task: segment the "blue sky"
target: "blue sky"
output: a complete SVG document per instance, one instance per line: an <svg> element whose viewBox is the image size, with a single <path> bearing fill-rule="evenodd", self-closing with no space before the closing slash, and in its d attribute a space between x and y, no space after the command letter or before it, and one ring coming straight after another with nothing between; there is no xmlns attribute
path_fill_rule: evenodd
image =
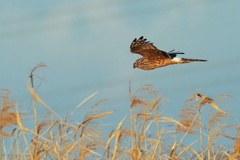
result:
<svg viewBox="0 0 240 160"><path fill-rule="evenodd" d="M105 98L111 100L98 107L108 110L118 109L108 118L113 120L113 125L118 123L125 115L129 114L130 100L128 90L130 81L133 91L145 84L153 84L158 93L171 101L162 105L163 112L177 119L180 108L184 101L192 91L199 89L201 93L214 98L220 94L230 94L236 97L226 104L231 106L230 110L237 121L229 120L234 123L239 123L239 98L240 78L239 69L240 31L239 10L240 2L236 0L228 1L221 0L217 1L196 0L170 1L128 1L124 0L116 1L105 0L101 1L88 0L90 1L50 1L46 2L26 1L0 2L0 55L1 79L0 88L12 89L11 98L16 99L18 104L22 105L22 110L27 110L31 100L31 95L27 89L26 82L32 68L40 62L46 64L47 68L39 70L35 73L45 79L37 92L46 103L62 117L70 110L74 109L80 102L93 93L99 93L83 105L73 119L81 122L88 107ZM133 39L145 36L149 41L154 42L155 46L162 50L168 51L175 49L186 54L180 57L190 58L207 59L206 63L200 62L168 66L150 71L133 69L133 62L141 56L130 52L129 47ZM39 115L46 113L47 109L39 104L38 109Z"/></svg>

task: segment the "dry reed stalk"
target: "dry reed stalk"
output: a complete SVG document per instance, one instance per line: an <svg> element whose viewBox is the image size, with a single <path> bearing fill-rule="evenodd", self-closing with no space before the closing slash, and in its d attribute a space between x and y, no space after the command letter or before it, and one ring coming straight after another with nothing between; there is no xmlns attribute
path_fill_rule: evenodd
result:
<svg viewBox="0 0 240 160"><path fill-rule="evenodd" d="M130 107L130 113L131 127L131 148L135 147L134 146L134 139L135 139L137 138L133 138L133 109L134 108ZM130 97L131 105L132 107L133 100L133 96L131 91L131 87L129 84L129 95Z"/></svg>
<svg viewBox="0 0 240 160"><path fill-rule="evenodd" d="M211 105L212 107L218 111L219 112L211 113L209 111L208 129L208 149L208 159L210 160L211 158L211 153L209 152L212 152L212 155L215 156L216 154L214 153L213 146L211 144L213 139L215 135L217 135L220 130L224 128L231 127L231 125L219 125L211 130L212 126L216 124L218 122L222 121L223 118L229 118L230 116L229 114L221 109L216 105L215 100L225 100L227 99L219 98L224 96L233 97L228 95L223 95L223 94L214 99L211 98L205 95L198 93L197 95L203 99L199 104L201 106L205 105L206 103Z"/></svg>
<svg viewBox="0 0 240 160"><path fill-rule="evenodd" d="M31 71L29 77L31 80L32 88L34 88L33 77L34 76L35 76L39 78L41 78L37 76L33 74L33 72L37 69L44 68L47 66L45 64L41 63L40 63L34 67Z"/></svg>
<svg viewBox="0 0 240 160"><path fill-rule="evenodd" d="M74 154L73 152L73 158L76 159L76 153L77 147L74 147L74 152L73 150ZM76 135L75 133L73 138L74 142L78 141L76 139Z"/></svg>
<svg viewBox="0 0 240 160"><path fill-rule="evenodd" d="M82 147L80 146L83 146L83 134L87 128L88 131L92 131L90 132L93 133L100 135L102 135L97 132L96 132L93 130L88 129L85 125L89 123L89 122L93 120L107 115L112 113L114 111L109 111L104 113L93 115L95 114L91 114L95 112L89 112L85 117L83 123L81 123L78 127L78 129L81 129L80 136L79 151L79 157L81 156L80 160L81 159L84 159L83 154L84 156L84 151Z"/></svg>
<svg viewBox="0 0 240 160"><path fill-rule="evenodd" d="M84 134L80 132L78 132L78 133L83 136L75 141L78 142L73 144L68 143L68 130L66 127L66 121L67 115L64 122L64 123L59 124L58 132L58 136L56 137L52 134L51 130L54 125L58 122L60 121L57 120L43 121L38 124L40 125L37 125L37 115L35 98L46 107L60 119L61 119L51 108L47 106L35 92L33 86L34 86L33 81L33 73L37 68L41 67L45 67L45 65L41 64L37 65L39 66L34 67L34 68L31 72L30 76L32 84L32 89L29 85L29 81L27 81L27 86L30 92L32 93L33 97L34 112L35 122L35 134L34 132L35 137L32 141L34 145L33 146L32 148L28 147L29 153L31 154L31 158L37 159L41 159L44 156L50 151L51 153L52 159L55 155L59 159L68 159L68 152L69 154L72 148L75 151L74 155L76 156L76 150L74 149L78 147L71 148L77 144L81 144L80 141L86 139L86 138L91 141L86 143L87 147L79 145L84 148L85 148L82 153L87 156L84 157L87 158L89 153L98 154L92 151L93 150L97 149L93 146L95 145L102 146L102 144L96 141L95 142L89 138ZM83 125L84 124L82 131L86 131L90 136L96 136L103 137L100 133L92 129L85 126L85 125L89 123L93 120L104 116L109 114L113 112L114 111L111 111L100 114L94 115L86 119L85 120L82 124ZM51 143L48 141L44 140L41 142L38 140L44 135L40 135L41 130L46 126L49 125L51 126L42 134L44 134L48 131L51 136ZM22 134L24 138L26 145L27 143L26 139L24 134L23 131L27 131L27 129L22 127L20 122L17 124L21 127L18 127L22 130ZM81 103L77 106L77 108L81 106L84 102L96 94L96 93L87 98ZM107 100L102 100L94 105L93 108L94 107L100 103L105 101ZM57 140L56 145L54 144L54 140ZM52 145L50 148L47 146ZM76 126L75 130L78 130ZM83 157L79 157L79 158L83 158L84 156ZM79 129L81 126L80 124ZM73 137L76 138L76 136ZM55 151L58 150L58 152ZM64 142L63 140L64 137Z"/></svg>
<svg viewBox="0 0 240 160"><path fill-rule="evenodd" d="M92 123L91 121L98 118L105 116L112 113L114 111L103 112L105 113L95 114L98 112L90 111L85 116L83 122L79 125L78 125L77 129L79 132L79 155L80 159L84 159L84 155L86 158L85 154L90 152L96 154L96 153L90 150L86 151L87 147L82 147L89 142L87 141L90 140L93 142L97 142L95 141L94 141L89 138L86 137L88 136L99 137L103 138L103 136L98 132L94 129L92 129L86 126ZM104 148L103 146L98 143L98 144L95 143L96 145L101 147Z"/></svg>
<svg viewBox="0 0 240 160"><path fill-rule="evenodd" d="M199 135L200 133L200 138L201 152L201 158L203 159L204 158L203 151L203 139L202 135L203 137L202 133L203 135L202 128L202 124L201 113L202 105L199 103L198 98L196 94L193 95L193 96L197 102L199 107L198 113L199 117L198 115L199 119L199 123L200 127L199 128L200 132Z"/></svg>
<svg viewBox="0 0 240 160"><path fill-rule="evenodd" d="M178 125L176 126L175 135L175 142L176 140L176 133L180 132L184 132L185 133L180 142L180 144L182 140L183 140L187 133L193 134L197 134L197 132L195 130L196 127L201 127L199 121L199 119L197 119L198 115L197 110L198 107L192 105L193 98L188 98L184 103L181 109L180 110L178 120L183 126Z"/></svg>
<svg viewBox="0 0 240 160"><path fill-rule="evenodd" d="M137 133L137 127L136 129L137 123L136 125L137 119L138 118L142 118L146 123L146 119L148 114L146 111L149 109L150 105L149 107L145 107L147 106L149 102L145 100L139 98L143 97L148 96L151 91L152 93L151 88L152 90L153 86L152 84L148 84L141 87L132 95L130 86L129 88L129 92L130 94L131 104L130 108L131 116L131 128L133 128L133 123L135 128L134 131L132 129L132 138L133 136L133 132ZM134 117L136 118L133 118L133 107L138 107L138 109L142 106L144 106L145 110L144 112L140 110L139 112L138 110L137 116ZM148 93L142 96L137 96L135 95L139 93L144 91L148 91ZM134 136L135 141L135 144L133 143L133 137L132 139L132 148L137 145L139 145L136 143L137 141L136 136ZM134 119L134 123L132 121ZM144 114L141 113L143 112ZM141 136L141 133L140 134Z"/></svg>
<svg viewBox="0 0 240 160"><path fill-rule="evenodd" d="M239 137L240 123L237 127L237 132L236 137L226 137L230 139L235 139L233 148L233 152L231 154L227 154L230 152L225 153L226 157L227 156L224 160L236 160L240 159L240 139ZM223 135L221 136L226 136L224 135Z"/></svg>
<svg viewBox="0 0 240 160"><path fill-rule="evenodd" d="M37 100L41 103L48 109L53 113L60 119L62 118L54 112L56 111L54 111L46 104L44 102L35 92L33 88L30 88L29 84L29 80L27 80L27 85L28 89Z"/></svg>
<svg viewBox="0 0 240 160"><path fill-rule="evenodd" d="M17 116L16 120L17 119L18 126L23 136L23 138L25 142L26 145L29 146L25 135L25 129L24 129L20 120L20 117L18 112L16 112L16 118ZM29 147L27 147L27 149L29 152L31 160L33 160L34 155L33 154Z"/></svg>
<svg viewBox="0 0 240 160"><path fill-rule="evenodd" d="M69 146L68 141L68 136L67 131L67 127L64 127L64 131L65 143L65 155L67 160L70 159L68 157L68 153L66 153L68 149L68 144ZM67 111L67 113L64 120L64 124L68 123L67 122L67 119L69 111L68 113Z"/></svg>
<svg viewBox="0 0 240 160"><path fill-rule="evenodd" d="M35 127L35 131L36 141L38 141L37 125L37 116L36 105L34 95L33 97L33 101L34 113ZM38 149L37 146L38 148L37 142L35 142L33 153L33 155L34 157L32 158L37 159L35 156ZM32 88L33 90L34 93L34 88Z"/></svg>
<svg viewBox="0 0 240 160"><path fill-rule="evenodd" d="M7 91L2 97L1 95L2 101L2 105L0 111L0 138L2 134L2 136L10 136L12 135L6 133L8 132L6 131L1 130L5 127L17 124L16 114L17 113L12 110L16 107L15 106L17 107L18 106L13 104L14 101L9 101L9 97L8 96L10 92L9 90L4 90Z"/></svg>
<svg viewBox="0 0 240 160"><path fill-rule="evenodd" d="M155 110L156 119L157 125L158 134L157 132L158 138L158 142L159 148L158 146L159 150L159 154L160 160L162 160L162 156L160 155L162 155L161 150L161 137L159 123L157 116L158 117L157 105L154 106ZM154 103L157 104L156 101L157 103L156 98L156 94L154 91ZM154 158L152 155L152 160Z"/></svg>
<svg viewBox="0 0 240 160"><path fill-rule="evenodd" d="M156 91L152 90L153 86L154 85L145 85L139 89L132 96L131 89L129 89L130 96L131 100L130 112L131 124L131 130L132 152L131 154L132 158L130 159L146 159L156 158L156 152L158 148L158 157L162 157L161 144L161 133L159 123L159 119L163 118L162 116L158 116L157 105L159 102L161 98L159 96L158 98L154 97ZM147 137L147 132L152 123L148 121L153 121L157 123L157 133L155 136L156 139ZM154 99L152 102L146 100L141 97L146 97L150 95L153 95ZM149 91L144 95L136 96L139 92L143 92L144 91ZM133 108L137 106L137 111L135 116L133 116ZM140 124L141 123L141 127L139 133L137 129L138 123ZM142 122L137 121L142 120ZM149 143L151 147L147 147L149 146Z"/></svg>
<svg viewBox="0 0 240 160"><path fill-rule="evenodd" d="M120 145L118 145L120 133L121 127L125 118L127 117L125 116L119 124L118 122L118 125L115 131L112 133L111 138L111 139L109 139L107 143L110 143L110 140L115 136L115 142L114 149L112 155L112 159L115 159L117 153L118 147Z"/></svg>
<svg viewBox="0 0 240 160"><path fill-rule="evenodd" d="M221 112L210 113L209 111L208 129L209 133L211 129L217 122L222 122L223 120L221 119L225 118L229 118L230 116L225 114Z"/></svg>
<svg viewBox="0 0 240 160"><path fill-rule="evenodd" d="M87 101L98 93L99 92L95 92L95 93L91 95L85 99L72 111L69 115L71 115L81 106Z"/></svg>
<svg viewBox="0 0 240 160"><path fill-rule="evenodd" d="M159 103L160 99L162 100L159 96L159 98L154 97L155 93L155 91L151 90L153 87L153 85L145 85L139 89L132 95L130 90L131 105L130 110L131 126L132 148L132 159L137 159L135 158L144 159L148 158L146 159L156 158L156 152L158 148L158 157L162 157L161 144L161 133L158 119L163 117L159 116L158 117L157 104ZM155 121L157 124L157 134L154 136L158 137L157 139L147 138L147 136L146 132L149 128L151 126L152 122L148 123L150 121ZM150 95L153 95L154 99L154 101L150 102L142 98L142 97L146 97ZM137 128L139 119L142 119L140 131L138 134ZM136 96L136 94L144 91L148 91L148 93L144 95ZM137 112L135 116L133 116L133 108L137 106ZM148 146L150 143L151 147L149 148ZM155 114L155 117L151 115ZM143 142L144 146L140 144L142 144Z"/></svg>
<svg viewBox="0 0 240 160"><path fill-rule="evenodd" d="M135 95L137 93L145 91L150 91L148 90L152 91L154 86L155 85L150 84L146 84L142 86L133 94Z"/></svg>
<svg viewBox="0 0 240 160"><path fill-rule="evenodd" d="M214 155L214 153L212 149L212 144L211 144L213 139L214 139L216 135L218 135L220 131L226 128L237 128L236 124L220 124L216 126L217 127L212 128L208 134L208 147L207 145L208 153L208 157L210 160L210 154L211 156L210 152L212 151L212 155Z"/></svg>
<svg viewBox="0 0 240 160"><path fill-rule="evenodd" d="M233 153L229 155L228 156L226 159L227 160L236 160L240 159L240 139L238 138L237 137L234 143L234 146Z"/></svg>
<svg viewBox="0 0 240 160"><path fill-rule="evenodd" d="M160 96L159 98L151 103L150 103L145 106L145 110L144 113L140 114L137 114L142 116L142 118L138 116L136 116L136 122L138 117L142 119L143 119L143 124L140 130L138 137L139 137L138 140L137 146L139 149L140 151L142 147L141 146L142 140L146 141L145 142L145 148L147 148L146 142L147 143L145 138L143 137L146 137L146 128L149 128L147 127L146 126L146 125L148 121L153 119L155 117L148 117L154 113L151 113L154 107L154 105L155 107L160 100ZM147 150L144 152L146 152L145 155L146 156L148 157Z"/></svg>
<svg viewBox="0 0 240 160"><path fill-rule="evenodd" d="M177 159L186 151L189 149L195 153L198 157L199 158L201 159L201 157L195 150L191 148L192 145L198 141L199 140L196 140L189 145L182 145L183 149L176 157L173 158Z"/></svg>
<svg viewBox="0 0 240 160"><path fill-rule="evenodd" d="M32 88L29 86L29 80L27 80L27 86L30 92L32 93L33 97L33 103L34 113L35 129L35 141L33 141L34 145L33 152L34 159L38 159L38 158L34 156L36 155L38 156L38 153L37 153L39 149L38 146L38 138L39 130L37 120L37 112L35 99L36 99L45 106L53 113L59 117L60 118L51 108L47 106L35 92L34 89L33 72L37 69L42 68L47 66L42 63L39 64L33 68L31 72L30 71L30 76L29 76L31 80Z"/></svg>
<svg viewBox="0 0 240 160"><path fill-rule="evenodd" d="M203 104L208 103L214 108L220 112L224 113L225 114L229 114L219 108L216 104L215 105L214 99L211 98L206 96L207 95L205 95L198 93L197 95L203 99L203 101L199 104L201 105L205 105Z"/></svg>
<svg viewBox="0 0 240 160"><path fill-rule="evenodd" d="M36 97L38 97L34 90L33 72L37 69L42 68L47 66L42 63L39 64L33 68L31 72L30 71L30 76L29 76L31 80L32 88L30 88L28 80L27 83L29 85L27 85L30 92L32 93L33 97L32 96L33 100L34 115L35 127L35 139L34 144L33 155L34 157L32 158L37 159L39 159L34 156L38 154L37 153L38 149L39 151L37 142L38 140L38 133L37 112L35 98L39 99Z"/></svg>
<svg viewBox="0 0 240 160"><path fill-rule="evenodd" d="M197 132L195 130L196 127L201 127L201 123L199 118L196 117L199 115L199 110L201 110L201 107L194 105L193 100L194 102L194 95L193 98L191 93L191 97L186 100L185 101L183 105L180 110L179 114L178 121L185 126L186 127L184 127L177 125L175 133L181 132L193 134L197 134Z"/></svg>
<svg viewBox="0 0 240 160"><path fill-rule="evenodd" d="M15 111L13 111L15 107L18 107L18 105L14 105L13 102L15 101L9 101L9 95L11 91L6 89L1 89L0 91L1 91L5 92L1 94L0 98L2 99L2 103L0 111L0 160L2 159L2 146L4 142L3 136L12 137L16 129L15 129L10 133L7 131L2 129L8 126L15 125L17 124L17 118L16 116L17 112ZM5 152L5 148L4 146L4 150ZM6 153L5 156L6 158Z"/></svg>
<svg viewBox="0 0 240 160"><path fill-rule="evenodd" d="M143 123L140 130L138 137L137 143L137 147L136 145L138 151L140 151L142 149L141 144L144 139L145 135L146 137L144 130L145 129L149 114L150 115L152 114L148 112L149 108L153 106L151 105L147 105L145 109L145 113L141 114L143 117ZM138 154L138 158L142 159L140 158L142 158L142 154ZM139 116L135 116L136 121L135 119L136 122ZM137 131L136 132L137 134Z"/></svg>
<svg viewBox="0 0 240 160"><path fill-rule="evenodd" d="M173 146L172 147L170 156L171 158L174 157L174 158L179 157L182 153L186 151L186 147L185 149L183 149L181 153L176 156L176 147L178 146L176 140L176 136L178 132L183 132L184 134L182 138L179 143L180 145L183 140L186 137L187 133L193 134L197 134L196 128L199 127L201 132L202 127L201 120L201 116L198 114L201 114L201 109L202 109L200 105L195 105L194 102L196 96L193 95L195 94L191 94L190 98L186 99L184 103L180 110L178 120L178 122L182 124L184 126L177 124L175 131L175 141ZM188 146L187 149L188 149L192 150L190 146ZM202 138L200 134L200 141L201 139ZM203 155L199 156L202 157L203 157ZM197 118L198 117L200 118Z"/></svg>
<svg viewBox="0 0 240 160"><path fill-rule="evenodd" d="M108 101L110 100L108 99L104 99L94 104L91 108L92 109L97 106L101 103Z"/></svg>

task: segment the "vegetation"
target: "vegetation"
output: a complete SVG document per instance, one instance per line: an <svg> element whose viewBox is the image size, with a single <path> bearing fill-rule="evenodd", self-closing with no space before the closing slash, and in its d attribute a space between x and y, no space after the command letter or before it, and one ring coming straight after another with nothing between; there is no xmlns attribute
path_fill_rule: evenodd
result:
<svg viewBox="0 0 240 160"><path fill-rule="evenodd" d="M239 159L240 151L240 140L238 137L239 126L225 122L231 117L230 114L222 109L224 106L219 107L218 102L225 101L231 95L220 95L214 99L199 93L192 93L188 99L183 103L177 120L165 115L160 111L159 107L166 99L156 95L153 85L149 84L143 86L133 93L130 86L129 91L131 101L129 118L125 116L111 132L107 135L103 135L100 131L100 125L96 120L107 117L110 114L117 111L96 111L94 107L108 100L105 99L95 104L85 116L83 122L70 121L68 112L64 118L59 117L37 94L34 89L33 82L33 72L38 68L46 66L41 63L31 71L30 78L33 85L29 86L29 79L27 82L27 86L33 97L34 121L34 128L28 128L27 124L22 121L29 118L26 114L20 114L14 101L9 101L10 90L1 90L5 93L1 94L2 106L0 113L0 136L3 140L10 136L12 144L9 152L6 151L6 144L2 142L2 159L29 159L33 160L42 159L61 159L65 160L72 159L135 159L143 160L150 159L173 159ZM40 102L42 106L48 108L50 112L46 113L46 119L39 121L36 106L36 101ZM232 148L228 148L222 144L224 138L231 139L235 142ZM236 133L227 134L226 129L230 127L236 129ZM11 132L4 129L12 125L17 126ZM208 109L208 120L202 118L207 116L202 114L205 109ZM56 119L49 118L52 113ZM91 98L94 94L83 101L84 102ZM190 143L189 142L193 138L187 139L193 136L194 140ZM198 143L197 147L192 147ZM80 107L81 103L76 109Z"/></svg>

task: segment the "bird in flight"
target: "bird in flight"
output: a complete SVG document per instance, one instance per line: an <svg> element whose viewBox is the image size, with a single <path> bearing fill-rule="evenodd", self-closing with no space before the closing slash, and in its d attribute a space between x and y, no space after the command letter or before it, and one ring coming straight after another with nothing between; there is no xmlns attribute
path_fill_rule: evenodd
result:
<svg viewBox="0 0 240 160"><path fill-rule="evenodd" d="M162 67L168 65L182 63L188 63L196 61L200 61L204 62L208 60L197 59L179 58L175 56L178 54L185 54L181 52L176 52L173 50L169 52L167 52L160 50L156 47L150 42L142 36L138 39L134 39L130 46L130 51L133 53L139 54L143 56L142 58L136 60L134 64L133 63L133 68L137 68L145 70L152 70L156 68Z"/></svg>

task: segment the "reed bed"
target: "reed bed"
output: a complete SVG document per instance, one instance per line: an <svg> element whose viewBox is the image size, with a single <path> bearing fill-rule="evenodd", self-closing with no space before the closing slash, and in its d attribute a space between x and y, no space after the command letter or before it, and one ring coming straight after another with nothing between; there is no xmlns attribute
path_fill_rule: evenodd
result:
<svg viewBox="0 0 240 160"><path fill-rule="evenodd" d="M161 112L160 107L167 100L157 95L153 85L149 84L143 86L133 93L129 87L130 104L129 111L126 115L110 133L104 135L101 131L101 124L98 123L98 119L106 118L110 114L117 111L112 110L108 111L102 111L95 110L95 107L101 103L105 103L108 99L97 102L85 116L82 122L71 121L69 118L72 113L78 111L68 112L65 117L61 117L44 102L34 89L33 71L46 65L40 64L33 69L27 82L27 87L32 95L32 105L34 112L34 128L29 128L25 122L29 118L28 114L19 112L15 101L11 101L9 97L10 91L2 88L0 97L2 104L0 112L0 128L1 150L0 160L5 159L12 159L17 160L21 159L38 160L46 159L73 160L103 159L112 160L124 159L141 160L163 160L168 159L172 160L179 159L206 159L210 160L215 159L225 160L240 159L240 143L239 132L240 126L236 124L227 123L228 118L232 118L229 112L223 109L225 107L222 102L229 100L233 96L227 95L220 95L213 99L203 94L192 92L180 109L178 118L175 119ZM41 107L45 107L50 111L45 114L45 119L40 119L36 109L36 102L40 103ZM233 144L231 148L225 147L222 139L232 140ZM95 94L92 94L76 107L77 110L83 103L91 99ZM6 141L11 141L11 148L6 148ZM194 136L195 139L189 143L188 136ZM208 117L208 120L203 121L203 117ZM233 132L225 132L230 128ZM198 146L193 147L196 143Z"/></svg>

